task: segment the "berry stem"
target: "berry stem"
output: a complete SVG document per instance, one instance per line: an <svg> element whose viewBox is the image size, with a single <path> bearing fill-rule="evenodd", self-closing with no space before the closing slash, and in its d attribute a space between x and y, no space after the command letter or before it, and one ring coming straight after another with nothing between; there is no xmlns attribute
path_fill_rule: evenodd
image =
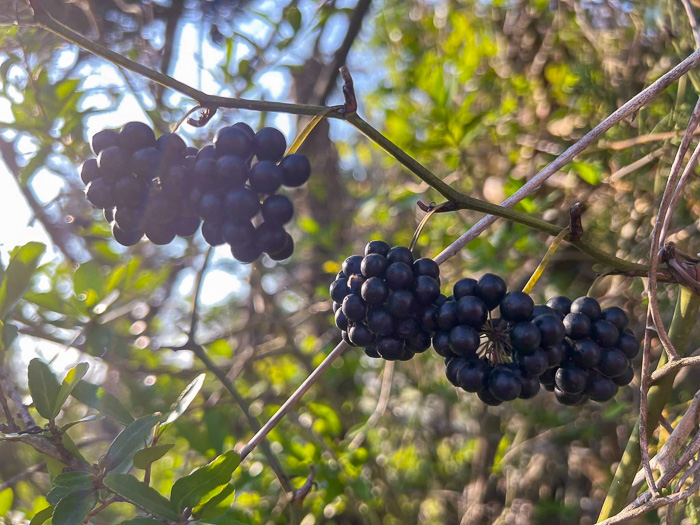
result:
<svg viewBox="0 0 700 525"><path fill-rule="evenodd" d="M297 135L294 140L285 153L285 156L296 153L313 130L320 121L333 111L333 108L328 108L325 112L315 115Z"/></svg>
<svg viewBox="0 0 700 525"><path fill-rule="evenodd" d="M558 248L570 231L568 227L560 231L558 235L554 239L541 261L522 290L525 293L530 293L544 272Z"/></svg>
<svg viewBox="0 0 700 525"><path fill-rule="evenodd" d="M443 208L453 204L449 202L447 202L437 206L431 205L428 212L423 218L417 227L408 248L412 252L424 227L432 216L434 214L438 212Z"/></svg>

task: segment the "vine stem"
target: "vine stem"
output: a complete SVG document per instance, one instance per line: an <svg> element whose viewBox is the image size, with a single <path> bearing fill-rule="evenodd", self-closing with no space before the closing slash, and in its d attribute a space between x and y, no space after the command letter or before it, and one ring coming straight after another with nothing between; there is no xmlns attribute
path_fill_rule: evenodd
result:
<svg viewBox="0 0 700 525"><path fill-rule="evenodd" d="M553 242L552 242L545 255L522 290L525 293L529 293L534 287L550 262L562 241L569 233L569 228L565 228L556 236Z"/></svg>

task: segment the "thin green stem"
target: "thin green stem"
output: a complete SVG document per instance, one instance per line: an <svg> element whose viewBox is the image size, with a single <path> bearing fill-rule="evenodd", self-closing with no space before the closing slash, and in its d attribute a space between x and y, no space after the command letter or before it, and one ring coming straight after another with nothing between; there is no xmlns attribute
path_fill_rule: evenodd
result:
<svg viewBox="0 0 700 525"><path fill-rule="evenodd" d="M179 92L190 97L203 107L216 107L278 112L313 116L322 115L326 118L344 119L369 139L446 198L457 204L459 208L472 210L507 219L524 225L532 229L554 236L558 235L561 229L557 226L519 211L480 200L461 193L447 184L355 113L346 114L334 107L232 98L207 94L169 76L126 58L103 46L84 37L56 20L32 2L35 7L35 21L37 25L76 45L125 69L132 71L161 85ZM572 244L601 263L621 271L645 270L646 266L629 262L609 254L584 241L580 241Z"/></svg>
<svg viewBox="0 0 700 525"><path fill-rule="evenodd" d="M639 469L641 458L639 427L639 420L630 437L603 505L598 521L602 521L618 513L624 508L636 474ZM700 297L696 295L688 288L681 287L669 333L671 341L679 353L683 355L688 345L692 330L695 323L700 305ZM649 389L647 404L647 437L651 437L658 423L662 411L670 396L677 370L663 377ZM661 368L669 360L665 352L659 361L657 368Z"/></svg>

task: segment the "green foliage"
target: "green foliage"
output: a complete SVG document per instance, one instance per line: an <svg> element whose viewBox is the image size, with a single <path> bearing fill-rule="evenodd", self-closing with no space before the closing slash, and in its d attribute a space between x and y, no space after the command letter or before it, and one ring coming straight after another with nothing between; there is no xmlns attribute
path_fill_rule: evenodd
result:
<svg viewBox="0 0 700 525"><path fill-rule="evenodd" d="M178 515L170 501L164 497L155 490L133 476L129 474L108 474L104 479L104 485L112 491L120 496L146 510L156 516L176 521L179 519Z"/></svg>
<svg viewBox="0 0 700 525"><path fill-rule="evenodd" d="M118 467L138 450L151 434L153 429L160 419L160 414L154 414L137 419L130 423L119 433L110 446L108 451L101 463L104 468L108 470L112 470Z"/></svg>
<svg viewBox="0 0 700 525"><path fill-rule="evenodd" d="M235 451L228 451L205 466L195 470L190 474L179 479L173 486L171 493L171 500L177 509L181 510L187 507L194 507L204 504L219 493L223 488L227 487L233 473L240 463L240 457Z"/></svg>

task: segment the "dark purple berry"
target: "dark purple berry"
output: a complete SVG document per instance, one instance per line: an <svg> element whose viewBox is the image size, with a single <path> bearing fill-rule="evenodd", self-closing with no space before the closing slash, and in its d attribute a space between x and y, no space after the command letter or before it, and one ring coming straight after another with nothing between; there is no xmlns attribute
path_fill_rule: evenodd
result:
<svg viewBox="0 0 700 525"><path fill-rule="evenodd" d="M630 364L627 368L621 375L612 378L612 381L618 386L625 386L629 384L634 378L634 372Z"/></svg>
<svg viewBox="0 0 700 525"><path fill-rule="evenodd" d="M459 386L457 382L457 376L460 370L467 364L468 360L464 358L458 357L449 359L446 365L445 374L449 382L455 386Z"/></svg>
<svg viewBox="0 0 700 525"><path fill-rule="evenodd" d="M264 200L261 208L263 219L268 223L282 225L287 223L292 219L294 212L294 208L292 203L289 198L283 195L271 195Z"/></svg>
<svg viewBox="0 0 700 525"><path fill-rule="evenodd" d="M119 141L119 134L117 131L110 129L106 129L98 132L91 138L91 148L95 156L99 156L100 152L109 147L117 146Z"/></svg>
<svg viewBox="0 0 700 525"><path fill-rule="evenodd" d="M456 378L456 385L468 392L478 392L486 386L486 379L488 376L490 366L483 359L468 359L464 367L462 367L457 371Z"/></svg>
<svg viewBox="0 0 700 525"><path fill-rule="evenodd" d="M565 334L565 329L564 325L560 319L553 315L546 314L534 318L532 322L540 331L542 346L552 346L560 344L564 340Z"/></svg>
<svg viewBox="0 0 700 525"><path fill-rule="evenodd" d="M528 375L534 376L538 376L545 372L549 366L548 358L546 352L540 348L537 348L532 354L526 355L519 354L518 358L521 369Z"/></svg>
<svg viewBox="0 0 700 525"><path fill-rule="evenodd" d="M555 397L558 402L563 405L569 406L578 405L584 402L586 398L584 392L575 393L571 393L560 390L559 388L555 386L554 391Z"/></svg>
<svg viewBox="0 0 700 525"><path fill-rule="evenodd" d="M413 336L405 341L406 348L415 354L425 352L431 345L431 338L429 334L421 330Z"/></svg>
<svg viewBox="0 0 700 525"><path fill-rule="evenodd" d="M457 303L453 301L448 301L439 307L437 314L435 318L437 326L442 330L449 331L457 324L458 320Z"/></svg>
<svg viewBox="0 0 700 525"><path fill-rule="evenodd" d="M154 244L159 245L166 245L173 241L177 233L174 222L162 223L158 223L151 221L147 221L144 228L146 237Z"/></svg>
<svg viewBox="0 0 700 525"><path fill-rule="evenodd" d="M386 256L390 264L399 262L403 263L407 265L411 268L414 261L413 256L410 250L405 247L398 246L390 249Z"/></svg>
<svg viewBox="0 0 700 525"><path fill-rule="evenodd" d="M248 171L247 166L244 160L237 156L231 155L226 155L221 157L216 161L215 170L215 178L219 186L226 189L236 189L242 187L245 183L248 177Z"/></svg>
<svg viewBox="0 0 700 525"><path fill-rule="evenodd" d="M600 319L592 323L591 332L592 338L602 346L612 346L616 344L620 335L618 329L611 323L602 319Z"/></svg>
<svg viewBox="0 0 700 525"><path fill-rule="evenodd" d="M80 175L81 179L85 185L98 178L100 174L96 159L89 159L83 163L80 170Z"/></svg>
<svg viewBox="0 0 700 525"><path fill-rule="evenodd" d="M129 231L122 230L115 222L112 226L112 234L115 240L120 244L124 246L134 246L140 241L143 236L143 232L141 230Z"/></svg>
<svg viewBox="0 0 700 525"><path fill-rule="evenodd" d="M114 220L117 226L122 230L132 232L137 230L143 232L144 220L144 211L140 208L120 206L115 209L114 216Z"/></svg>
<svg viewBox="0 0 700 525"><path fill-rule="evenodd" d="M404 339L412 338L419 332L419 328L418 324L413 318L407 317L397 321L395 331L396 335Z"/></svg>
<svg viewBox="0 0 700 525"><path fill-rule="evenodd" d="M464 325L457 325L450 332L449 338L450 344L450 348L454 354L465 357L475 355L480 343L479 333L471 327Z"/></svg>
<svg viewBox="0 0 700 525"><path fill-rule="evenodd" d="M393 290L401 290L410 288L413 282L413 272L410 266L402 262L393 262L387 268L385 274L385 279L388 286Z"/></svg>
<svg viewBox="0 0 700 525"><path fill-rule="evenodd" d="M500 277L496 275L487 273L480 278L477 282L475 294L482 299L489 309L490 311L500 304L507 292L507 286L504 280Z"/></svg>
<svg viewBox="0 0 700 525"><path fill-rule="evenodd" d="M589 375L588 382L585 391L585 395L592 400L598 402L604 402L610 400L616 395L618 388L612 380L595 372L591 372Z"/></svg>
<svg viewBox="0 0 700 525"><path fill-rule="evenodd" d="M264 222L259 224L255 231L255 240L260 250L266 253L274 253L284 246L287 240L285 230L280 226Z"/></svg>
<svg viewBox="0 0 700 525"><path fill-rule="evenodd" d="M502 318L511 322L526 321L531 318L534 308L534 302L528 294L523 292L516 291L509 292L505 295L500 304L500 313Z"/></svg>
<svg viewBox="0 0 700 525"><path fill-rule="evenodd" d="M359 322L365 319L367 312L367 308L364 302L359 295L354 294L350 294L343 299L342 308L344 314L350 322Z"/></svg>
<svg viewBox="0 0 700 525"><path fill-rule="evenodd" d="M153 129L147 124L140 122L129 122L124 126L119 134L118 140L119 146L128 151L132 152L142 148L151 147L155 146L156 140Z"/></svg>
<svg viewBox="0 0 700 525"><path fill-rule="evenodd" d="M125 176L129 176L131 172L130 163L130 155L121 148L117 146L111 146L102 150L97 157L97 163L101 176L105 177L111 180L115 181Z"/></svg>
<svg viewBox="0 0 700 525"><path fill-rule="evenodd" d="M572 302L568 297L562 296L556 296L549 299L546 304L549 307L559 312L564 315L569 314Z"/></svg>
<svg viewBox="0 0 700 525"><path fill-rule="evenodd" d="M438 310L438 306L434 304L429 304L422 309L418 318L420 324L422 329L429 334L433 334L437 329L437 325L435 319Z"/></svg>
<svg viewBox="0 0 700 525"><path fill-rule="evenodd" d="M495 397L487 387L477 392L477 397L484 403L490 406L497 406L503 403L502 401Z"/></svg>
<svg viewBox="0 0 700 525"><path fill-rule="evenodd" d="M564 346L561 344L546 347L543 348L547 356L548 362L548 368L559 366L564 356Z"/></svg>
<svg viewBox="0 0 700 525"><path fill-rule="evenodd" d="M348 327L348 321L344 314L343 315L342 309L337 309L334 315L334 320L337 327L341 330L347 331Z"/></svg>
<svg viewBox="0 0 700 525"><path fill-rule="evenodd" d="M249 158L253 153L253 139L243 130L237 127L228 126L219 130L216 135L214 141L214 146L219 156L234 155L244 159Z"/></svg>
<svg viewBox="0 0 700 525"><path fill-rule="evenodd" d="M348 329L348 335L350 339L355 345L360 346L371 346L376 340L376 336L363 324L359 323L352 326Z"/></svg>
<svg viewBox="0 0 700 525"><path fill-rule="evenodd" d="M282 261L288 259L293 254L294 250L294 241L292 237L289 233L285 231L285 240L281 248L273 252L269 252L268 255L272 260L277 261Z"/></svg>
<svg viewBox="0 0 700 525"><path fill-rule="evenodd" d="M261 194L272 194L282 185L282 172L281 168L271 161L261 161L254 165L251 170L249 176L249 184L253 190Z"/></svg>
<svg viewBox="0 0 700 525"><path fill-rule="evenodd" d="M212 246L217 246L221 245L225 243L222 232L222 224L218 222L206 220L202 222L202 227L201 229L202 235L207 243Z"/></svg>
<svg viewBox="0 0 700 525"><path fill-rule="evenodd" d="M627 358L623 352L616 348L608 347L602 349L602 353L600 361L598 365L598 369L600 373L609 378L613 378L625 373L629 365Z"/></svg>
<svg viewBox="0 0 700 525"><path fill-rule="evenodd" d="M615 307L609 307L602 310L602 318L607 321L613 324L617 328L620 333L626 328L629 322L628 316L626 314L621 308Z"/></svg>
<svg viewBox="0 0 700 525"><path fill-rule="evenodd" d="M332 282L330 286L330 295L333 300L338 303L341 303L343 300L350 292L347 279L343 278L339 278Z"/></svg>
<svg viewBox="0 0 700 525"><path fill-rule="evenodd" d="M471 296L467 295L460 298L457 302L457 321L461 324L465 324L477 329L481 328L487 319L488 315L488 309L485 303L479 298L475 296Z"/></svg>
<svg viewBox="0 0 700 525"><path fill-rule="evenodd" d="M432 278L439 282L440 276L439 266L437 264L433 259L427 258L418 258L413 263L413 270L415 275L419 276L424 275Z"/></svg>
<svg viewBox="0 0 700 525"><path fill-rule="evenodd" d="M419 275L415 280L413 284L413 291L419 303L424 304L428 304L433 302L440 296L440 285L434 278L426 275Z"/></svg>
<svg viewBox="0 0 700 525"><path fill-rule="evenodd" d="M262 253L256 243L249 244L251 245L235 246L231 247L232 254L235 259L242 263L251 263L256 261L262 254Z"/></svg>
<svg viewBox="0 0 700 525"><path fill-rule="evenodd" d="M254 243L256 239L256 230L250 221L241 222L225 221L222 226L222 236L225 242L233 246L242 246Z"/></svg>
<svg viewBox="0 0 700 525"><path fill-rule="evenodd" d="M523 375L520 377L521 391L518 398L523 399L528 399L532 398L536 396L540 389L540 384L539 380L537 376Z"/></svg>
<svg viewBox="0 0 700 525"><path fill-rule="evenodd" d="M188 237L192 235L196 232L199 227L201 221L198 216L194 215L180 215L174 221L176 229L177 235L183 237Z"/></svg>
<svg viewBox="0 0 700 525"><path fill-rule="evenodd" d="M579 339L588 338L591 333L591 322L589 317L581 313L569 313L564 318L563 322L566 335L573 339Z"/></svg>
<svg viewBox="0 0 700 525"><path fill-rule="evenodd" d="M564 315L548 306L544 305L535 305L533 310L532 317L534 319L540 316L545 315L553 315L563 321Z"/></svg>
<svg viewBox="0 0 700 525"><path fill-rule="evenodd" d="M230 191L226 194L224 201L225 212L230 219L241 222L250 220L257 214L261 206L257 194L250 190L242 187L241 189Z"/></svg>
<svg viewBox="0 0 700 525"><path fill-rule="evenodd" d="M521 389L520 381L512 370L502 365L498 365L490 372L488 379L488 389L495 399L502 401L511 401L519 396Z"/></svg>
<svg viewBox="0 0 700 525"><path fill-rule="evenodd" d="M364 257L361 263L361 271L362 275L368 278L373 277L383 277L387 267L388 267L388 262L385 257L379 254L369 254Z"/></svg>
<svg viewBox="0 0 700 525"><path fill-rule="evenodd" d="M476 295L477 280L470 278L464 278L459 280L454 284L453 289L453 295L456 301L463 297L468 296L472 296Z"/></svg>
<svg viewBox="0 0 700 525"><path fill-rule="evenodd" d="M183 139L178 135L174 133L165 133L158 138L156 142L156 148L161 152L163 159L166 163L172 163L179 162L184 159L187 147Z"/></svg>
<svg viewBox="0 0 700 525"><path fill-rule="evenodd" d="M622 333L619 338L615 346L621 350L625 355L630 360L635 358L639 353L640 349L640 344L638 340L632 335L628 333Z"/></svg>
<svg viewBox="0 0 700 525"><path fill-rule="evenodd" d="M382 336L387 336L392 334L394 330L394 319L390 313L383 307L381 308L377 308L370 310L367 314L367 324L370 330L377 335Z"/></svg>
<svg viewBox="0 0 700 525"><path fill-rule="evenodd" d="M395 317L405 317L409 315L415 304L415 297L410 291L404 290L399 290L391 294L388 300L388 304L387 304L389 312Z"/></svg>
<svg viewBox="0 0 700 525"><path fill-rule="evenodd" d="M371 277L365 281L361 288L361 295L367 304L371 306L380 305L384 303L389 296L390 289L383 280L377 277Z"/></svg>
<svg viewBox="0 0 700 525"><path fill-rule="evenodd" d="M353 255L345 259L342 265L342 270L345 274L349 276L355 274L361 274L361 265L364 258L360 255Z"/></svg>
<svg viewBox="0 0 700 525"><path fill-rule="evenodd" d="M297 154L291 154L282 159L280 166L282 168L283 178L283 185L287 187L298 187L304 185L310 177L311 173L311 167L308 159L305 155Z"/></svg>
<svg viewBox="0 0 700 525"><path fill-rule="evenodd" d="M89 202L98 208L106 208L114 206L115 204L114 186L107 181L104 177L98 177L88 184L85 189L85 195Z"/></svg>
<svg viewBox="0 0 700 525"><path fill-rule="evenodd" d="M599 302L590 297L584 296L578 298L571 303L571 312L584 314L594 321L600 318L602 314Z"/></svg>
<svg viewBox="0 0 700 525"><path fill-rule="evenodd" d="M447 358L456 356L451 350L449 340L450 342L449 332L442 331L438 331L433 337L432 342L434 350L441 356Z"/></svg>
<svg viewBox="0 0 700 525"><path fill-rule="evenodd" d="M555 383L557 388L563 392L571 394L577 394L583 392L586 386L588 378L588 374L587 371L579 367L574 363L569 362L564 364L556 371L555 378Z"/></svg>
<svg viewBox="0 0 700 525"><path fill-rule="evenodd" d="M393 361L398 360L403 356L404 346L403 340L397 337L379 337L376 346L377 351L384 359Z"/></svg>
<svg viewBox="0 0 700 525"><path fill-rule="evenodd" d="M264 127L255 134L254 141L254 148L255 154L259 161L270 161L275 163L282 159L287 146L285 136L278 130L271 127Z"/></svg>
<svg viewBox="0 0 700 525"><path fill-rule="evenodd" d="M365 248L364 252L365 256L372 254L378 254L386 257L391 249L389 245L383 241L377 240L373 240L368 243Z"/></svg>
<svg viewBox="0 0 700 525"><path fill-rule="evenodd" d="M576 341L575 341L571 347L570 356L573 362L581 368L590 369L597 367L600 361L601 355L601 348L596 342L590 339L581 339Z"/></svg>
<svg viewBox="0 0 700 525"><path fill-rule="evenodd" d="M541 335L539 329L533 324L529 322L519 322L512 326L510 334L510 339L511 343L516 350L522 354L529 354L533 352L539 347L541 340Z"/></svg>

